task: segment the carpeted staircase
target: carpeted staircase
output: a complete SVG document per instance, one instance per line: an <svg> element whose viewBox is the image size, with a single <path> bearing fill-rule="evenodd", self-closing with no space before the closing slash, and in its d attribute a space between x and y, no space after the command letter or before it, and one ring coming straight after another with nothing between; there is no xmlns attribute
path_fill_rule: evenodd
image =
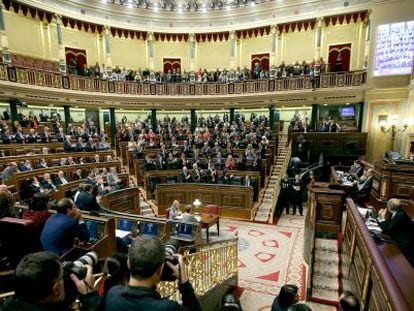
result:
<svg viewBox="0 0 414 311"><path fill-rule="evenodd" d="M272 222L272 216L274 211L275 205L277 201L280 189L280 183L281 175L284 175L283 169L283 165L288 154L288 147L286 146L287 140L287 135L281 135L279 140L278 149L278 153L276 157L275 163L276 164L272 165L271 171L269 176L269 180L262 194L262 198L259 205L254 218L254 222Z"/></svg>
<svg viewBox="0 0 414 311"><path fill-rule="evenodd" d="M339 284L339 279L341 275L339 268L339 261L338 244L337 240L316 238L315 243L315 253L313 273L312 284L312 289L311 300L335 305L338 300Z"/></svg>

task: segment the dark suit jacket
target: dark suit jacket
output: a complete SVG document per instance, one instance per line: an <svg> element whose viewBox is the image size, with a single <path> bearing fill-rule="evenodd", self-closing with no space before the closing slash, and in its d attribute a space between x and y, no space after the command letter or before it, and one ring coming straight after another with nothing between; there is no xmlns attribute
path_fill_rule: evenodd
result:
<svg viewBox="0 0 414 311"><path fill-rule="evenodd" d="M385 233L392 237L400 248L402 252L408 251L412 251L414 244L414 225L412 221L403 209L397 211L394 217L379 223L379 225L383 231Z"/></svg>
<svg viewBox="0 0 414 311"><path fill-rule="evenodd" d="M96 200L96 197L92 194L88 192L82 191L78 196L75 202L79 209L89 211L98 211L100 207Z"/></svg>

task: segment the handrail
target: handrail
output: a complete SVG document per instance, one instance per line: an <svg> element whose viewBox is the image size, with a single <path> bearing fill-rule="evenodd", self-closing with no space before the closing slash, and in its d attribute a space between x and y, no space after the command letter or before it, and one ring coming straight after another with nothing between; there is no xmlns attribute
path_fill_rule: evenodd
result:
<svg viewBox="0 0 414 311"><path fill-rule="evenodd" d="M310 75L285 77L280 77L273 79L264 79L241 81L237 81L230 83L213 82L203 83L157 83L126 81L118 81L104 80L81 76L65 75L55 72L17 66L9 66L4 64L0 64L0 80L4 80L16 83L71 90L90 92L124 94L128 95L149 96L219 96L286 91L301 90L311 90L316 88L347 87L361 86L365 83L366 75L366 70L346 72L323 73L318 77L314 77ZM320 83L315 83L315 79L318 79Z"/></svg>

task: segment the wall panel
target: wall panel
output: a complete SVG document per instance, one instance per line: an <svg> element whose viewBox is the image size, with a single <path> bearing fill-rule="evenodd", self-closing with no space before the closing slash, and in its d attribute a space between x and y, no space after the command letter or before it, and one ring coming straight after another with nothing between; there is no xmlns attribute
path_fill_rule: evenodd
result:
<svg viewBox="0 0 414 311"><path fill-rule="evenodd" d="M241 67L247 66L247 68L250 68L251 62L251 55L254 54L267 53L271 54L271 36L264 36L260 37L245 39L241 39L241 59L239 63Z"/></svg>
<svg viewBox="0 0 414 311"><path fill-rule="evenodd" d="M97 35L93 33L89 32L81 31L73 29L66 27L62 27L62 33L63 45L69 47L86 50L87 58L87 62L88 66L94 65L98 61L99 63L99 55L98 51L100 48L97 43L96 37Z"/></svg>
<svg viewBox="0 0 414 311"><path fill-rule="evenodd" d="M34 20L3 10L4 17L5 21L5 26L7 34L8 39L9 49L11 53L21 54L41 58L45 57L43 48L42 44L41 27L41 22Z"/></svg>
<svg viewBox="0 0 414 311"><path fill-rule="evenodd" d="M196 71L199 68L210 70L216 70L217 67L221 69L225 68L229 69L230 63L230 41L219 41L217 42L198 42L196 45L196 58L195 67Z"/></svg>
<svg viewBox="0 0 414 311"><path fill-rule="evenodd" d="M111 51L112 65L114 66L118 65L122 68L123 67L135 69L139 68L143 69L147 67L147 62L146 45L144 40L130 39L112 37L110 41L111 47Z"/></svg>
<svg viewBox="0 0 414 311"><path fill-rule="evenodd" d="M181 67L182 71L186 70L188 71L190 67L189 42L181 41L182 42L175 41L177 42L165 41L154 41L154 67L155 71L163 71L163 58L181 58Z"/></svg>
<svg viewBox="0 0 414 311"><path fill-rule="evenodd" d="M286 62L286 64L293 63L297 61L300 63L304 60L308 62L314 59L315 51L315 31L310 31L296 32L292 32L283 34L283 38L284 42L282 51L280 46L278 51L281 56L281 60Z"/></svg>
<svg viewBox="0 0 414 311"><path fill-rule="evenodd" d="M326 63L328 59L329 46L332 45L351 43L351 51L350 70L354 70L357 69L358 53L359 29L360 23L351 23L347 25L342 25L330 26L324 29L324 34L323 45L321 51L321 55L324 59Z"/></svg>

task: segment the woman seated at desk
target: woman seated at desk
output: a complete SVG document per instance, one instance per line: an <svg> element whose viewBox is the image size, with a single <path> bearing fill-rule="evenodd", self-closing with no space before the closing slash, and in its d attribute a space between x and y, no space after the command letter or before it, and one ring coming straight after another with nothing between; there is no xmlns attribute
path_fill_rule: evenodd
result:
<svg viewBox="0 0 414 311"><path fill-rule="evenodd" d="M168 219L175 219L177 216L181 215L181 212L179 208L179 202L178 200L174 200L171 206L168 210Z"/></svg>

